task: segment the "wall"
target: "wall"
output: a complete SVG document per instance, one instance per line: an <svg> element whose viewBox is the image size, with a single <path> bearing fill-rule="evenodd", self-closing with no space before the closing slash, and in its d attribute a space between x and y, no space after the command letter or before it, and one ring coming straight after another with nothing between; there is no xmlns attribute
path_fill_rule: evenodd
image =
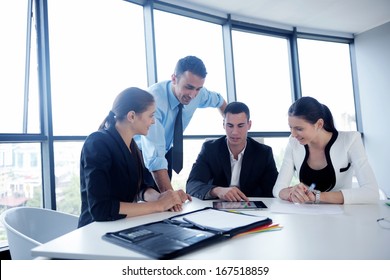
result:
<svg viewBox="0 0 390 280"><path fill-rule="evenodd" d="M390 145L388 144L390 140L390 72L390 22L383 25L360 34L356 36L355 41L356 58L358 79L358 83L360 95L364 141L369 160L372 166L378 181L379 186L390 198L390 161Z"/></svg>

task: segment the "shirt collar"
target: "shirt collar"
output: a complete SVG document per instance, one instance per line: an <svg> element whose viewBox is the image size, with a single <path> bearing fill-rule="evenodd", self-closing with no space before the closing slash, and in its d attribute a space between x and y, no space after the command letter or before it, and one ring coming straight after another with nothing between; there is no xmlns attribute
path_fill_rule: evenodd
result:
<svg viewBox="0 0 390 280"><path fill-rule="evenodd" d="M174 94L172 90L172 81L168 81L166 85L168 94L169 105L172 110L176 108L179 104L180 103L179 101Z"/></svg>
<svg viewBox="0 0 390 280"><path fill-rule="evenodd" d="M234 158L234 156L230 149L230 146L229 148L227 137L224 139L226 140L226 144L228 148L231 160L235 159ZM243 155L246 149L247 144L247 140L246 143L242 151L238 154L238 159L236 160L240 160L240 159Z"/></svg>

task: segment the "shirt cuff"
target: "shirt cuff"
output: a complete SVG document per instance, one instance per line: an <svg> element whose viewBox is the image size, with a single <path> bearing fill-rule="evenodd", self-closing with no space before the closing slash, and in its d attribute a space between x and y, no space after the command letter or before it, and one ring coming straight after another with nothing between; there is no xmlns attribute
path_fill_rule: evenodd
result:
<svg viewBox="0 0 390 280"><path fill-rule="evenodd" d="M205 194L204 199L214 199L218 197L216 197L211 195L211 192L214 187L213 187Z"/></svg>

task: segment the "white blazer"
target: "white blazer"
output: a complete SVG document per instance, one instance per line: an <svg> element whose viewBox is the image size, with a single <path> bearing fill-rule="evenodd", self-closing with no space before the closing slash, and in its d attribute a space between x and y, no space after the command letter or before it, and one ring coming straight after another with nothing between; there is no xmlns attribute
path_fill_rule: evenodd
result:
<svg viewBox="0 0 390 280"><path fill-rule="evenodd" d="M336 141L331 147L330 152L330 156L336 175L336 183L334 187L331 191L341 191L344 197L344 204L375 203L379 200L379 188L375 176L367 158L361 137L360 132L339 132ZM273 195L279 198L279 192L284 188L289 187L295 171L299 171L301 167L306 154L304 146L299 143L294 137L290 136L278 177L273 190ZM359 188L352 188L352 177L355 173L359 184Z"/></svg>

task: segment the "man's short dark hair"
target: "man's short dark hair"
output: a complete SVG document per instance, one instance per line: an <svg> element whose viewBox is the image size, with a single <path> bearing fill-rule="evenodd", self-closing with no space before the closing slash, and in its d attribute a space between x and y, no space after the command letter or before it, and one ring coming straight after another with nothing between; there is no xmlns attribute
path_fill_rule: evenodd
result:
<svg viewBox="0 0 390 280"><path fill-rule="evenodd" d="M236 114L242 113L242 112L246 114L248 122L250 119L250 112L248 106L245 104L244 103L235 101L236 102L232 102L227 105L224 111L224 115L225 117L227 113Z"/></svg>
<svg viewBox="0 0 390 280"><path fill-rule="evenodd" d="M206 77L207 73L206 68L202 60L194 56L187 56L185 57L180 59L177 63L175 69L175 73L176 77L180 77L184 72L188 71L204 79Z"/></svg>

